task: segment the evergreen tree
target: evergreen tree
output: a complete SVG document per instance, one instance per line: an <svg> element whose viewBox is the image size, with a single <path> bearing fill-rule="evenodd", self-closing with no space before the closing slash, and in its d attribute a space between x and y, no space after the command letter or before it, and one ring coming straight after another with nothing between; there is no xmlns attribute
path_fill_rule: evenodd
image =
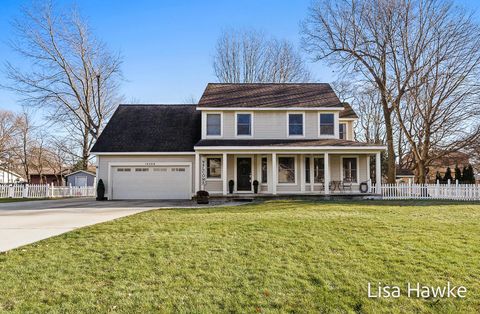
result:
<svg viewBox="0 0 480 314"><path fill-rule="evenodd" d="M443 181L443 179L439 171L437 171L436 174L435 183L439 182L442 183Z"/></svg>
<svg viewBox="0 0 480 314"><path fill-rule="evenodd" d="M471 184L475 184L475 176L473 168L471 164L470 163L467 167L466 165L466 175L464 174L463 180L464 178L464 183ZM464 171L465 173L465 169L464 167Z"/></svg>
<svg viewBox="0 0 480 314"><path fill-rule="evenodd" d="M444 180L445 184L446 182L447 184L449 179L451 183L453 181L453 177L452 176L450 167L447 167L447 169L445 173Z"/></svg>
<svg viewBox="0 0 480 314"><path fill-rule="evenodd" d="M458 183L461 183L462 181L462 173L459 167L457 166L459 165L456 165L454 170L455 172L455 178L456 182L458 179Z"/></svg>
<svg viewBox="0 0 480 314"><path fill-rule="evenodd" d="M469 184L470 182L470 178L469 169L467 165L466 164L463 168L462 175L462 180L464 184Z"/></svg>

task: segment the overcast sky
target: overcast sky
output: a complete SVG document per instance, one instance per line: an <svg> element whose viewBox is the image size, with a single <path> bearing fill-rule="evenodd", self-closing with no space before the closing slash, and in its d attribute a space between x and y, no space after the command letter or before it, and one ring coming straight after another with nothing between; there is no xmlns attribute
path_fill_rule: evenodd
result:
<svg viewBox="0 0 480 314"><path fill-rule="evenodd" d="M144 103L182 103L193 97L198 100L206 84L216 80L212 68L212 57L216 40L223 29L234 28L254 28L276 37L288 39L298 46L300 39L300 23L306 16L311 0L273 0L199 1L159 0L153 1L84 0L80 1L56 1L64 6L75 2L98 38L103 40L114 51L120 51L124 58L123 71L125 79L122 85L122 91L127 101L132 100ZM7 60L15 64L21 64L22 60L17 57L6 44L11 37L10 21L17 15L22 5L27 5L31 1L11 0L1 0L0 5L0 64L2 68L0 79L4 83L3 63ZM309 63L316 81L329 82L334 79L335 73L325 65ZM18 110L17 95L0 89L0 109ZM464 0L457 2L478 10L480 2Z"/></svg>

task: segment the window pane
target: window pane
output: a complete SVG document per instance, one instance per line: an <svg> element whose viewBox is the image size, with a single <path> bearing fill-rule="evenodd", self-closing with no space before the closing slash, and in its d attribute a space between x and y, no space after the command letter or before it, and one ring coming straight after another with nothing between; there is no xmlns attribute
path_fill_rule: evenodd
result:
<svg viewBox="0 0 480 314"><path fill-rule="evenodd" d="M311 158L307 157L305 159L305 179L306 183L310 183L310 159Z"/></svg>
<svg viewBox="0 0 480 314"><path fill-rule="evenodd" d="M343 161L343 180L348 181L357 182L357 159L355 158L344 158Z"/></svg>
<svg viewBox="0 0 480 314"><path fill-rule="evenodd" d="M237 127L237 135L250 135L250 126L248 125L240 125L240 123Z"/></svg>
<svg viewBox="0 0 480 314"><path fill-rule="evenodd" d="M221 133L221 115L219 114L207 114L207 135L220 135Z"/></svg>
<svg viewBox="0 0 480 314"><path fill-rule="evenodd" d="M320 114L320 134L325 135L333 135L334 133L334 114Z"/></svg>
<svg viewBox="0 0 480 314"><path fill-rule="evenodd" d="M249 114L239 114L238 113L237 118L238 123L250 124L250 119L251 115Z"/></svg>
<svg viewBox="0 0 480 314"><path fill-rule="evenodd" d="M333 124L334 122L334 115L332 114L321 114L320 116L320 120L321 124Z"/></svg>
<svg viewBox="0 0 480 314"><path fill-rule="evenodd" d="M303 126L301 125L289 125L289 135L303 135Z"/></svg>
<svg viewBox="0 0 480 314"><path fill-rule="evenodd" d="M301 114L290 114L288 115L289 121L289 135L303 135L303 115Z"/></svg>
<svg viewBox="0 0 480 314"><path fill-rule="evenodd" d="M295 181L295 161L294 157L279 157L278 162L279 162L278 169L278 182L281 183L294 183Z"/></svg>
<svg viewBox="0 0 480 314"><path fill-rule="evenodd" d="M263 183L267 183L267 158L265 157L264 156L261 160L261 182Z"/></svg>
<svg viewBox="0 0 480 314"><path fill-rule="evenodd" d="M221 158L207 158L207 178L220 178L221 176Z"/></svg>
<svg viewBox="0 0 480 314"><path fill-rule="evenodd" d="M339 125L339 138L342 139L346 139L346 124L343 123Z"/></svg>
<svg viewBox="0 0 480 314"><path fill-rule="evenodd" d="M324 158L314 158L314 182L317 183L323 182L324 178Z"/></svg>

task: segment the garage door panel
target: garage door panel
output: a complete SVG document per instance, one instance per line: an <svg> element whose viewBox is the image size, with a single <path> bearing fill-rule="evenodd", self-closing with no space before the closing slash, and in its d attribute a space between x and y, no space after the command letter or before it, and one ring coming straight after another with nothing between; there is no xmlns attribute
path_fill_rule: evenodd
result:
<svg viewBox="0 0 480 314"><path fill-rule="evenodd" d="M189 199L191 196L191 172L189 166L181 166L173 165L171 166L152 166L146 167L142 166L118 167L113 167L112 186L113 199Z"/></svg>

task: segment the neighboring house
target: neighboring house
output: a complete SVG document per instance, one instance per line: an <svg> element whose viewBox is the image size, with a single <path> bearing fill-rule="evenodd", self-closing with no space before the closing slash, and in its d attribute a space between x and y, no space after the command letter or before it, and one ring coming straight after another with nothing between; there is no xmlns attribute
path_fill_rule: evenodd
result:
<svg viewBox="0 0 480 314"><path fill-rule="evenodd" d="M66 185L69 186L69 185L76 186L93 186L95 185L96 177L95 173L88 171L83 170L79 170L66 175L65 174Z"/></svg>
<svg viewBox="0 0 480 314"><path fill-rule="evenodd" d="M348 104L341 103L329 84L315 83L293 84L208 84L198 105L120 105L92 149L92 153L96 155L98 164L97 175L105 183L106 195L109 199L189 199L199 190L206 190L212 195L229 195L229 181L234 180L234 194L252 193L254 179L260 183L259 193L272 195L287 194L323 194L337 193L339 188L358 193L360 182L370 183L370 157L375 156L379 170L381 153L386 147L353 141L353 125L358 116ZM372 181L380 181L380 171Z"/></svg>
<svg viewBox="0 0 480 314"><path fill-rule="evenodd" d="M415 183L415 175L412 170L408 169L400 168L397 167L396 172L396 182L399 183Z"/></svg>
<svg viewBox="0 0 480 314"><path fill-rule="evenodd" d="M50 168L44 168L40 170L38 169L32 169L29 174L30 180L30 184L47 184L57 186L65 186L65 181L64 174L66 170L60 172Z"/></svg>
<svg viewBox="0 0 480 314"><path fill-rule="evenodd" d="M4 169L5 168L0 168L0 184L18 183L26 181L22 178L22 176L10 170Z"/></svg>

